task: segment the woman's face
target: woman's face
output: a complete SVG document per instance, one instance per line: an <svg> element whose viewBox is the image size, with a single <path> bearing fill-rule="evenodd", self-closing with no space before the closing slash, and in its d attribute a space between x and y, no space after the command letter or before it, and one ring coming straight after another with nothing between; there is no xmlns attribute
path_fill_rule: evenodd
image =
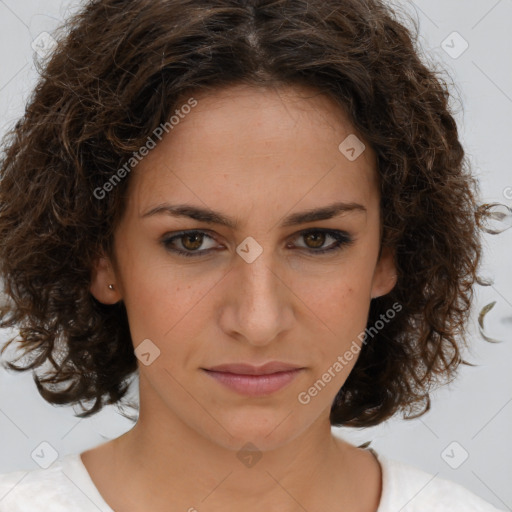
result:
<svg viewBox="0 0 512 512"><path fill-rule="evenodd" d="M372 298L388 293L395 284L393 257L386 249L378 262L380 238L379 197L375 155L367 144L364 151L342 111L326 97L298 88L283 88L278 91L238 86L195 98L198 105L188 109L158 145L132 171L126 212L115 234L115 260L102 259L95 272L91 292L106 304L122 299L126 307L134 346L139 347L141 419L147 410L162 425L179 424L220 445L236 449L249 442L261 449L276 447L306 432L313 424L328 428L331 403L355 364ZM208 210L208 217L171 214L169 209L178 205L190 212ZM214 373L213 366L241 364L252 366L253 373L272 373L266 377L246 375L252 371L232 366ZM279 374L280 366L260 368L271 361L300 369ZM349 350L356 355L350 360L343 355ZM108 283L115 283L115 291L108 290Z"/></svg>

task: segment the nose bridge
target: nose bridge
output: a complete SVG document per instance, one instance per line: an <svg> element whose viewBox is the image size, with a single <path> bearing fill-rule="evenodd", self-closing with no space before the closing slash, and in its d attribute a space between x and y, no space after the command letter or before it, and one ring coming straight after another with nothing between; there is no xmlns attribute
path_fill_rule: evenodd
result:
<svg viewBox="0 0 512 512"><path fill-rule="evenodd" d="M235 264L234 270L236 283L236 297L231 306L236 310L232 318L236 318L236 324L230 327L244 336L247 341L253 344L266 344L276 337L280 331L289 327L286 323L290 317L290 312L285 312L290 306L286 299L286 288L280 277L273 252L269 249L265 249L253 239L242 242L237 249L241 257Z"/></svg>
<svg viewBox="0 0 512 512"><path fill-rule="evenodd" d="M247 260L241 257L242 261L238 261L236 265L236 271L240 277L240 291L242 295L242 301L252 306L253 309L270 309L274 306L273 302L277 302L279 291L279 280L276 276L275 259L270 250L263 250L263 247L261 253L252 260ZM255 248L250 246L250 241L247 255L255 251ZM241 243L240 250L247 250L247 244L244 248Z"/></svg>

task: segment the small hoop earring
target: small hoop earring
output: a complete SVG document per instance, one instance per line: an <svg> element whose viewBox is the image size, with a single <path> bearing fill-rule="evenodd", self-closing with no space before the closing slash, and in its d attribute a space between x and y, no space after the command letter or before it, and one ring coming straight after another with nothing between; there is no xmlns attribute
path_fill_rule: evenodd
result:
<svg viewBox="0 0 512 512"><path fill-rule="evenodd" d="M108 287L110 290L114 290L114 285L113 284L109 284Z"/></svg>

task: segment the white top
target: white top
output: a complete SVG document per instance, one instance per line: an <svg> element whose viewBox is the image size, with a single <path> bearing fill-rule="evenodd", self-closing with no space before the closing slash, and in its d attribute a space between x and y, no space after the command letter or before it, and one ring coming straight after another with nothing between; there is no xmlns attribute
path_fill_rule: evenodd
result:
<svg viewBox="0 0 512 512"><path fill-rule="evenodd" d="M114 512L104 500L97 489L81 459L79 454L70 454L58 459L47 469L34 469L0 474L0 512ZM377 456L382 468L383 484L380 506L376 512L499 512L499 510L458 484L434 476L402 462L387 458L372 451Z"/></svg>

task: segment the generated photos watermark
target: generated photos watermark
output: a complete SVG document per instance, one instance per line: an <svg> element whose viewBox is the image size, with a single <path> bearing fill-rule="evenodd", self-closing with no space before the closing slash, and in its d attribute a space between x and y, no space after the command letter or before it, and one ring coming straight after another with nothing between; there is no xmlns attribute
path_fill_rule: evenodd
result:
<svg viewBox="0 0 512 512"><path fill-rule="evenodd" d="M169 133L198 104L197 100L192 97L178 109L176 109L174 114L166 122L159 125L147 139L146 143L135 152L122 167L115 172L102 186L94 189L93 194L97 200L103 199L119 184L144 157L148 155L151 150L155 148L157 144L155 138L161 141L164 133Z"/></svg>
<svg viewBox="0 0 512 512"><path fill-rule="evenodd" d="M342 371L359 353L362 349L362 347L368 340L368 336L374 337L379 331L383 329L386 324L395 317L396 313L402 311L402 305L396 301L389 310L384 314L380 314L380 319L375 322L375 324L367 328L357 336L359 343L354 339L349 349L345 351L343 355L339 355L336 360L322 375L314 384L305 391L300 392L297 397L299 402L304 405L310 404L312 398L318 395L336 375Z"/></svg>

